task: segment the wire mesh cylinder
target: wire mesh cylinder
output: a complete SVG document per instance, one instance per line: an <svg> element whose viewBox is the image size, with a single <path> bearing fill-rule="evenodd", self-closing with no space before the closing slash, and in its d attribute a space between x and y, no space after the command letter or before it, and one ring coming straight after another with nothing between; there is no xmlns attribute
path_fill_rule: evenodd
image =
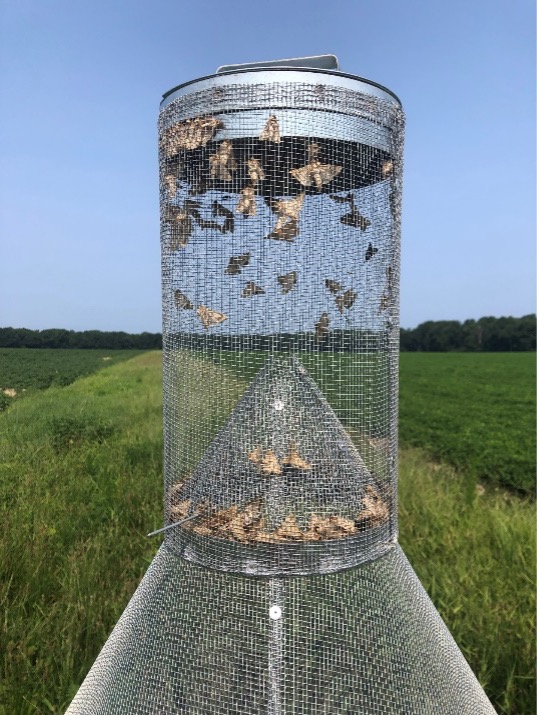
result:
<svg viewBox="0 0 540 715"><path fill-rule="evenodd" d="M397 543L396 505L398 293L403 114L395 96L376 85L337 73L279 69L219 75L182 86L165 97L160 114L160 186L163 270L165 478L166 539L71 705L68 715L121 715L237 713L248 715L351 715L366 712L383 715L491 715L493 709Z"/></svg>
<svg viewBox="0 0 540 715"><path fill-rule="evenodd" d="M162 242L166 485L166 523L189 519L167 534L167 544L192 560L219 568L262 574L324 572L350 566L384 553L396 540L397 358L399 344L398 291L403 115L398 100L390 93L363 81L326 72L282 71L240 72L191 83L166 96L160 114L160 187Z"/></svg>

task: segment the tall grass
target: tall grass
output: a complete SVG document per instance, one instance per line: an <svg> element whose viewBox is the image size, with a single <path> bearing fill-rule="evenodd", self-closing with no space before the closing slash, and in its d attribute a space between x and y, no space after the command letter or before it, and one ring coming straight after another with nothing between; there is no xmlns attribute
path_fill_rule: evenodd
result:
<svg viewBox="0 0 540 715"><path fill-rule="evenodd" d="M63 713L154 555L159 543L143 536L162 522L161 353L149 353L61 388L53 388L15 403L0 418L0 513L3 535L0 545L1 660L0 711L3 715ZM472 484L447 468L430 464L419 451L405 450L401 462L401 544L499 712L510 715L534 712L534 587L534 504L492 489L479 495ZM211 416L199 415L202 428ZM219 366L225 381L228 368ZM213 390L211 383L198 389Z"/></svg>

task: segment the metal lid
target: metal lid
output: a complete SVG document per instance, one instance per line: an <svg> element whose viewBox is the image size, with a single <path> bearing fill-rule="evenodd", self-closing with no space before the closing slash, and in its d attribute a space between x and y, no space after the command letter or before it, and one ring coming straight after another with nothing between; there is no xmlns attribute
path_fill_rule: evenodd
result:
<svg viewBox="0 0 540 715"><path fill-rule="evenodd" d="M160 105L161 109L178 97L195 92L216 87L228 85L232 83L251 84L284 81L333 86L339 86L368 94L401 106L401 101L391 90L373 81L355 75L342 72L338 70L339 65L336 55L323 55L321 56L222 66L218 69L216 74L194 79L176 86L164 94Z"/></svg>

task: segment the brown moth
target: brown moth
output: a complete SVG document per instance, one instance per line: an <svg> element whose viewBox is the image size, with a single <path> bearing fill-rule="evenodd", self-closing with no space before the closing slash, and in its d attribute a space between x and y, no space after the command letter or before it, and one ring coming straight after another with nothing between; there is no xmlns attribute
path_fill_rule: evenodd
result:
<svg viewBox="0 0 540 715"><path fill-rule="evenodd" d="M261 460L259 464L261 468L262 473L268 475L281 475L282 469L278 459L276 455L271 450L267 450Z"/></svg>
<svg viewBox="0 0 540 715"><path fill-rule="evenodd" d="M338 203L346 203L350 205L354 205L354 197L352 193L348 193L346 196L334 195L329 195L329 198Z"/></svg>
<svg viewBox="0 0 540 715"><path fill-rule="evenodd" d="M277 118L275 115L270 115L264 127L259 136L259 139L269 141L276 143L280 143L281 140L279 126Z"/></svg>
<svg viewBox="0 0 540 715"><path fill-rule="evenodd" d="M246 217L251 216L255 216L256 212L255 189L250 186L246 186L241 192L241 196L236 207L236 211L243 214Z"/></svg>
<svg viewBox="0 0 540 715"><path fill-rule="evenodd" d="M316 341L322 340L328 336L329 330L329 320L328 313L324 312L319 319L319 320L315 325L315 337Z"/></svg>
<svg viewBox="0 0 540 715"><path fill-rule="evenodd" d="M168 174L163 177L163 179L169 199L172 198L176 195L176 177L172 174Z"/></svg>
<svg viewBox="0 0 540 715"><path fill-rule="evenodd" d="M262 450L260 446L257 446L250 452L247 454L248 459L257 465L259 465L262 459L263 455L263 454Z"/></svg>
<svg viewBox="0 0 540 715"><path fill-rule="evenodd" d="M191 501L192 500L188 499L177 504L170 509L170 517L172 522L180 521L188 516L191 505Z"/></svg>
<svg viewBox="0 0 540 715"><path fill-rule="evenodd" d="M301 193L293 199L287 200L265 200L272 211L277 214L278 218L273 231L266 237L281 240L292 241L298 234L298 220L305 196L305 194Z"/></svg>
<svg viewBox="0 0 540 715"><path fill-rule="evenodd" d="M331 279L325 279L325 285L328 290L332 293L335 294L339 293L342 289L342 285L336 281L335 281Z"/></svg>
<svg viewBox="0 0 540 715"><path fill-rule="evenodd" d="M356 299L357 295L352 289L348 289L342 296L337 295L335 301L339 311L341 315L344 309L350 309L354 303Z"/></svg>
<svg viewBox="0 0 540 715"><path fill-rule="evenodd" d="M170 251L174 251L180 248L185 248L193 231L193 222L189 215L186 212L178 211L173 219L170 220L171 226L169 249Z"/></svg>
<svg viewBox="0 0 540 715"><path fill-rule="evenodd" d="M214 221L203 219L199 211L195 207L189 211L190 215L194 218L196 222L201 229L208 229L212 230L221 231L221 225Z"/></svg>
<svg viewBox="0 0 540 715"><path fill-rule="evenodd" d="M379 312L383 312L384 311L388 308L389 302L389 295L385 292L383 292L379 305Z"/></svg>
<svg viewBox="0 0 540 715"><path fill-rule="evenodd" d="M304 540L304 534L300 529L297 522L295 514L288 514L280 525L274 532L275 535L279 540L294 541Z"/></svg>
<svg viewBox="0 0 540 715"><path fill-rule="evenodd" d="M324 164L319 161L318 156L320 149L319 145L315 143L311 143L308 147L308 165L290 171L291 175L303 185L308 187L315 185L320 191L323 185L330 182L343 170L342 166L336 165Z"/></svg>
<svg viewBox="0 0 540 715"><path fill-rule="evenodd" d="M381 167L381 172L383 179L385 179L390 175L393 173L393 164L392 160L388 160L384 161Z"/></svg>
<svg viewBox="0 0 540 715"><path fill-rule="evenodd" d="M368 522L369 526L377 526L385 522L388 518L389 513L387 505L373 487L367 486L365 494L361 501L363 509L358 515L357 520L360 524Z"/></svg>
<svg viewBox="0 0 540 715"><path fill-rule="evenodd" d="M220 144L216 153L209 156L210 166L210 174L211 178L228 182L232 180L232 173L237 167L237 162L234 157L232 141L228 140L224 140Z"/></svg>
<svg viewBox="0 0 540 715"><path fill-rule="evenodd" d="M282 469L278 459L274 452L270 450L263 452L261 447L257 446L247 455L249 460L253 462L256 466L260 468L263 474L272 475L281 475Z"/></svg>
<svg viewBox="0 0 540 715"><path fill-rule="evenodd" d="M331 199L338 203L347 203L350 207L350 213L342 215L339 220L345 225L351 226L365 231L371 224L369 220L362 216L356 207L353 194L350 193L345 196L334 195L330 195Z"/></svg>
<svg viewBox="0 0 540 715"><path fill-rule="evenodd" d="M250 256L252 254L248 253L238 256L234 256L229 259L229 262L224 272L229 275L236 275L240 273L241 267L245 267L249 264Z"/></svg>
<svg viewBox="0 0 540 715"><path fill-rule="evenodd" d="M175 308L180 309L193 309L193 304L189 300L186 295L179 290L175 290L174 295Z"/></svg>
<svg viewBox="0 0 540 715"><path fill-rule="evenodd" d="M203 305L199 305L197 309L197 314L205 329L219 324L224 321L228 319L228 316L222 313L213 310Z"/></svg>
<svg viewBox="0 0 540 715"><path fill-rule="evenodd" d="M234 230L234 216L233 212L221 204L217 201L214 201L212 205L212 215L215 217L220 216L224 216L225 220L220 229L222 233L232 233Z"/></svg>
<svg viewBox="0 0 540 715"><path fill-rule="evenodd" d="M264 238L284 241L293 242L293 240L299 233L297 220L291 220L279 228L275 228L272 232Z"/></svg>
<svg viewBox="0 0 540 715"><path fill-rule="evenodd" d="M217 130L223 127L223 123L219 119L212 117L201 117L199 118L189 119L183 122L178 123L170 127L163 132L161 140L161 147L166 157L171 156L177 153L182 149L195 149L201 146L205 146L214 136Z"/></svg>
<svg viewBox="0 0 540 715"><path fill-rule="evenodd" d="M265 294L265 290L261 287L257 285L252 281L249 281L244 288L241 294L243 298L252 296L256 295Z"/></svg>
<svg viewBox="0 0 540 715"><path fill-rule="evenodd" d="M293 289L297 282L297 275L296 271L292 271L281 276L277 276L277 280L280 285L282 289L281 293L286 294Z"/></svg>
<svg viewBox="0 0 540 715"><path fill-rule="evenodd" d="M313 466L301 458L297 450L295 443L291 442L288 452L283 462L283 467L291 469L300 470L310 470Z"/></svg>
<svg viewBox="0 0 540 715"><path fill-rule="evenodd" d="M261 181L265 180L265 174L259 161L255 158L249 158L246 163L248 168L248 174L251 181L254 185Z"/></svg>
<svg viewBox="0 0 540 715"><path fill-rule="evenodd" d="M381 298L379 306L379 312L382 312L387 309L390 300L392 296L392 286L393 270L391 266L387 266L386 271L386 286Z"/></svg>
<svg viewBox="0 0 540 715"><path fill-rule="evenodd" d="M356 533L357 527L353 521L337 515L324 517L318 515L312 514L308 526L308 531L304 532L308 540L325 540L342 538Z"/></svg>
<svg viewBox="0 0 540 715"><path fill-rule="evenodd" d="M355 228L359 228L360 230L364 231L371 225L370 221L361 215L356 206L353 206L351 212L340 217L340 221L345 225L351 226Z"/></svg>

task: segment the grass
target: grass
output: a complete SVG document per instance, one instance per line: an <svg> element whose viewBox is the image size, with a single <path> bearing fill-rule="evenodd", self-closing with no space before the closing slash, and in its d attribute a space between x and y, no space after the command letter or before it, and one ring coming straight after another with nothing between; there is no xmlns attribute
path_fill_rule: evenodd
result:
<svg viewBox="0 0 540 715"><path fill-rule="evenodd" d="M2 605L0 715L63 713L157 550L158 542L143 535L162 523L162 457L161 354L154 351L78 380L65 388L54 387L16 402L0 416L0 514L4 533L0 548L0 601ZM448 467L430 463L420 450L406 449L401 452L400 491L401 544L499 713L513 715L535 711L534 672L534 503L490 486L482 494L464 487L463 477ZM205 430L214 417L198 412L195 402L190 408L190 418ZM224 383L232 377L224 365L217 369ZM199 384L201 392L215 389L214 384Z"/></svg>
<svg viewBox="0 0 540 715"><path fill-rule="evenodd" d="M54 386L66 386L78 378L135 356L142 353L136 350L53 349L4 348L0 352L0 410L5 409L10 405L13 399L29 392ZM11 394L14 390L16 395Z"/></svg>

